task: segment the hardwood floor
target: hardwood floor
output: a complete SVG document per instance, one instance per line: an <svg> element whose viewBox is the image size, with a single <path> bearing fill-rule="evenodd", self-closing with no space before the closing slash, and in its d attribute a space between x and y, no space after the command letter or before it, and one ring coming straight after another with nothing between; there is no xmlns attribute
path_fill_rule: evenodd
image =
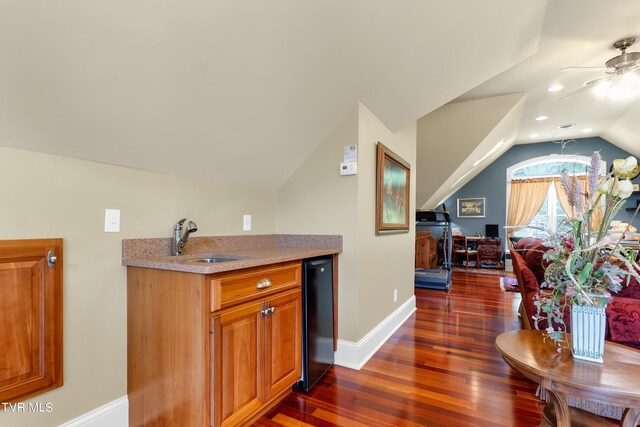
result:
<svg viewBox="0 0 640 427"><path fill-rule="evenodd" d="M495 338L503 331L520 328L517 312L519 294L499 290L499 276L460 273L456 272L451 292L416 289L417 310L360 371L334 366L315 388L307 394L293 392L277 406L256 422L255 426L317 426L537 426L541 420L540 412L543 406L535 396L536 385L525 379L506 365L495 349Z"/></svg>

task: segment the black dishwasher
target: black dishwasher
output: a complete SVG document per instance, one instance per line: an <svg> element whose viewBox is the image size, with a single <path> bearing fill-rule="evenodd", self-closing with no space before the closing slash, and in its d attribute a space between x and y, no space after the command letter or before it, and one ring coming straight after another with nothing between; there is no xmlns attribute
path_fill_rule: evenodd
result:
<svg viewBox="0 0 640 427"><path fill-rule="evenodd" d="M308 259L303 261L303 281L302 285L303 313L302 322L303 326L302 377L296 387L307 392L316 384L332 365L334 361L333 336L333 279L332 256Z"/></svg>

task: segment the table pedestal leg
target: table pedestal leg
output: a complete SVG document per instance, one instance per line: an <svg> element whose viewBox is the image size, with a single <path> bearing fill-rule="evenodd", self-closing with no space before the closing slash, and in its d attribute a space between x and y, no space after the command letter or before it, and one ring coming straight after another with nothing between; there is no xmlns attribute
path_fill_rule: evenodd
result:
<svg viewBox="0 0 640 427"><path fill-rule="evenodd" d="M571 425L570 412L568 403L565 395L560 393L555 392L547 389L550 397L550 401L553 405L556 419L556 427L570 427Z"/></svg>
<svg viewBox="0 0 640 427"><path fill-rule="evenodd" d="M640 409L636 408L628 408L623 411L620 426L623 427L634 427L640 423Z"/></svg>
<svg viewBox="0 0 640 427"><path fill-rule="evenodd" d="M543 409L543 422L537 427L611 427L611 424L605 419L590 412L568 406L565 394L549 392L550 400L549 404ZM628 426L625 424L620 424L626 427L635 427L635 423L631 420L639 415L634 413L627 409L629 422ZM563 404L566 416L565 419L561 419L563 408Z"/></svg>

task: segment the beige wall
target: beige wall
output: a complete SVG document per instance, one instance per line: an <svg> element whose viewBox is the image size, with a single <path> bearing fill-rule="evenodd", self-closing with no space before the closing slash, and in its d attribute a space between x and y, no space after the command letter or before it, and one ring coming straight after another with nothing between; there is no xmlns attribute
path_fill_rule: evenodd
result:
<svg viewBox="0 0 640 427"><path fill-rule="evenodd" d="M358 275L359 297L357 303L359 312L358 321L358 340L363 337L397 308L414 294L415 242L415 232L416 144L416 123L396 132L392 132L363 105L359 105L359 116L358 215ZM375 174L377 141L382 143L410 164L412 171L410 189L410 233L375 235L375 215L376 185ZM393 289L398 289L397 303L393 302Z"/></svg>
<svg viewBox="0 0 640 427"><path fill-rule="evenodd" d="M126 394L126 269L121 264L121 240L125 238L170 236L173 224L183 216L196 221L199 227L198 235L217 235L242 234L242 214L253 214L253 233L259 234L275 232L275 193L187 179L85 161L5 148L0 148L0 239L59 237L64 238L64 387L36 397L32 401L53 403L53 413L0 413L0 424L4 427L32 427L55 426L96 408ZM121 209L121 233L104 233L104 208Z"/></svg>
<svg viewBox="0 0 640 427"><path fill-rule="evenodd" d="M349 303L357 300L357 210L358 176L340 176L338 167L343 160L343 146L358 144L358 109L354 107L323 140L319 145L277 192L277 204L276 233L338 234L343 236L343 250L339 260L339 335L341 339L354 340L357 336L357 305Z"/></svg>
<svg viewBox="0 0 640 427"><path fill-rule="evenodd" d="M414 225L409 233L375 236L375 180L376 144L379 140L415 167L416 153L416 124L394 133L387 128L361 103L349 113L277 192L277 211L276 232L281 233L334 233L343 235L343 253L340 257L339 298L339 339L357 342L405 301L413 295L414 243ZM339 176L339 165L343 158L344 146L358 144L358 174L354 176ZM412 174L410 210L415 210L415 174ZM393 289L398 289L398 302L393 302Z"/></svg>
<svg viewBox="0 0 640 427"><path fill-rule="evenodd" d="M447 104L441 107L418 120L417 129L417 207L427 209L439 209L439 203L470 180L502 153L506 151L515 139L524 104L525 95L520 93ZM501 149L476 167L472 165L502 139L506 142Z"/></svg>

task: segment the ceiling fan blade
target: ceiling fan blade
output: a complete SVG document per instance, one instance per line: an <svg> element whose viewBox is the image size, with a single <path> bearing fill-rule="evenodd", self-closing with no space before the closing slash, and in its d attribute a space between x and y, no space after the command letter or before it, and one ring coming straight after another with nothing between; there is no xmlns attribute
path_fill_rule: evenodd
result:
<svg viewBox="0 0 640 427"><path fill-rule="evenodd" d="M606 67L567 67L559 70L560 72L575 71L607 71L611 72L612 68Z"/></svg>
<svg viewBox="0 0 640 427"><path fill-rule="evenodd" d="M640 59L638 60L637 60L633 63L629 65L629 66L625 68L625 71L635 71L639 69L640 69Z"/></svg>
<svg viewBox="0 0 640 427"><path fill-rule="evenodd" d="M603 81L607 81L611 79L611 77L603 77L601 78L595 79L584 83L583 87L561 98L560 100L564 100L576 94L580 93L589 89L593 88L595 84L600 82Z"/></svg>

